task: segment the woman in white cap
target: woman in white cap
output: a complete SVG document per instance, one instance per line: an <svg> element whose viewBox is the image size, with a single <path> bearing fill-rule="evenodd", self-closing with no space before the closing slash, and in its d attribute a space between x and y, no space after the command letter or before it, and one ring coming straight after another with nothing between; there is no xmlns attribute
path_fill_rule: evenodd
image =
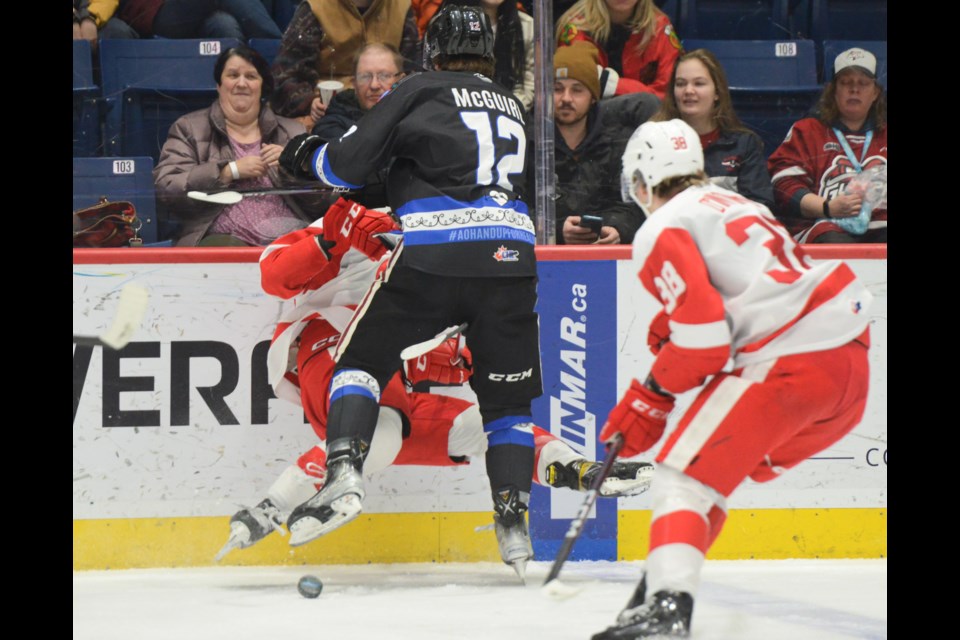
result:
<svg viewBox="0 0 960 640"><path fill-rule="evenodd" d="M778 216L801 242L835 243L886 243L886 176L887 154L886 98L876 76L877 57L862 48L851 48L839 54L834 62L834 76L825 87L814 115L795 122L783 142L768 158L768 168L772 179Z"/></svg>

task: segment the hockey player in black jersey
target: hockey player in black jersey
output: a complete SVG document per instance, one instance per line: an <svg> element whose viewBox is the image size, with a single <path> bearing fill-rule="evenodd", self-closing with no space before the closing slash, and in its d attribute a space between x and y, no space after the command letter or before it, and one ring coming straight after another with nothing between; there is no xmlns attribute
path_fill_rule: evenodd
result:
<svg viewBox="0 0 960 640"><path fill-rule="evenodd" d="M327 440L329 476L323 490L293 510L288 521L292 545L304 544L355 518L361 512L364 493L361 471L376 423L380 391L401 365L401 349L429 338L449 327L466 323L464 334L474 354L474 373L470 382L477 396L488 445L485 460L493 498L495 530L502 559L523 578L527 561L533 557L526 519L534 460L531 401L542 393L538 317L535 311L537 279L534 226L518 191L526 166L525 111L513 94L493 82L493 35L487 16L477 7L446 5L432 19L425 36L425 67L436 70L405 77L337 141L327 143L307 133L288 142L279 162L300 177L312 177L334 187L357 189L374 170L389 166L386 197L402 224L403 240L343 334L336 353L337 364L331 385ZM347 237L352 221L348 216L342 233Z"/></svg>

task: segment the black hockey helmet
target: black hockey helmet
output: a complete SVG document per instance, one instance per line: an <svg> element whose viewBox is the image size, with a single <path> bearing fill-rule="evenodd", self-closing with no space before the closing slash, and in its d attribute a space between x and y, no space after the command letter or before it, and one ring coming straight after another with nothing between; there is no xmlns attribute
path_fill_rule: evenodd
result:
<svg viewBox="0 0 960 640"><path fill-rule="evenodd" d="M477 56L494 61L494 35L488 17L481 8L475 6L443 5L428 24L424 39L424 62L431 62L439 55L453 56L470 55Z"/></svg>

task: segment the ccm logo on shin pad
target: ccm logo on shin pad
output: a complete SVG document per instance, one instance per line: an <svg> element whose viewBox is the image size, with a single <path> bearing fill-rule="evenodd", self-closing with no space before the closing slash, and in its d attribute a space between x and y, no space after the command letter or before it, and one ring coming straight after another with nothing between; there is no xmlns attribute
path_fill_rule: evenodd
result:
<svg viewBox="0 0 960 640"><path fill-rule="evenodd" d="M505 374L493 373L488 374L488 379L492 381L501 382L499 381L512 382L517 382L532 377L532 368L521 372Z"/></svg>

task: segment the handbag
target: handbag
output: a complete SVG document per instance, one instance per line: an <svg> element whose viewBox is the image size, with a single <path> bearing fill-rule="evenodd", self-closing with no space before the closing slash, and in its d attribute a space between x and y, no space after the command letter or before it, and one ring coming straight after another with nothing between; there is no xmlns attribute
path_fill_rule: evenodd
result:
<svg viewBox="0 0 960 640"><path fill-rule="evenodd" d="M101 197L100 201L95 205L73 212L73 229L74 247L94 248L101 247L141 246L143 241L137 234L143 223L137 216L134 205L127 201L110 201L105 197Z"/></svg>

